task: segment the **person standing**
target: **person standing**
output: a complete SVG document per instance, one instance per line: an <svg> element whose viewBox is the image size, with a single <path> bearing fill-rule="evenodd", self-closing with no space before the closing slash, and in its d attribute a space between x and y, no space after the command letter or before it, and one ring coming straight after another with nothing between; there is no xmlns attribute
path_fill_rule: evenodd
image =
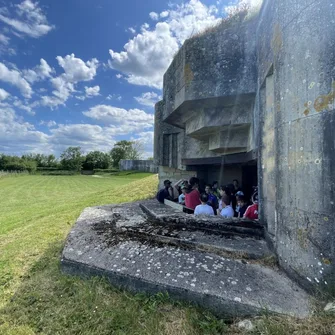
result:
<svg viewBox="0 0 335 335"><path fill-rule="evenodd" d="M234 196L235 196L237 192L241 191L241 189L239 185L239 183L237 179L234 179L233 182L233 189L232 191L234 192L232 192Z"/></svg>
<svg viewBox="0 0 335 335"><path fill-rule="evenodd" d="M200 194L198 189L199 187L199 179L195 177L191 177L189 181L190 189L190 191L189 192L185 194L185 206L189 208L194 209L196 208L196 206L201 204L200 198Z"/></svg>
<svg viewBox="0 0 335 335"><path fill-rule="evenodd" d="M208 201L207 204L213 208L215 214L218 207L218 201L217 197L213 194L212 188L210 184L207 184L205 187L205 193L206 193L208 197Z"/></svg>

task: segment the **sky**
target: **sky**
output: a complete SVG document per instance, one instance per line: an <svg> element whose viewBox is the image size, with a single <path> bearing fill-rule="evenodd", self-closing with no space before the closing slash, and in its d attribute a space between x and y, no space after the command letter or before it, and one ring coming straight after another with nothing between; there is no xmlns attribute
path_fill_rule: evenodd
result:
<svg viewBox="0 0 335 335"><path fill-rule="evenodd" d="M32 0L16 1L0 0L0 153L19 155L26 153L54 154L58 157L68 146L80 146L84 153L95 150L108 152L118 140L140 140L143 144L143 158L152 156L153 140L154 104L161 99L163 75L183 42L194 34L216 23L234 6L241 2L250 2L258 0L142 0L44 0L36 1Z"/></svg>

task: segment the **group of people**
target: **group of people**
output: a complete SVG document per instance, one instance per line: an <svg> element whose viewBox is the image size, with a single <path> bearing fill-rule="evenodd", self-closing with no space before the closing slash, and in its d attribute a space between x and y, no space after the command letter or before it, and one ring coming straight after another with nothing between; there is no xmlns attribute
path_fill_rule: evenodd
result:
<svg viewBox="0 0 335 335"><path fill-rule="evenodd" d="M164 188L157 193L157 200L162 203L164 203L164 199L175 201L189 209L194 210L194 215L205 215L209 216L220 215L226 218L236 217L254 220L258 220L258 195L257 188L253 188L253 194L251 198L251 204L246 198L242 189L239 185L238 180L234 179L232 184L224 186L218 187L218 183L216 180L211 184L206 184L204 191L202 193L199 186L200 182L198 178L193 177L188 181L180 180L172 186L172 182L169 180L164 180Z"/></svg>

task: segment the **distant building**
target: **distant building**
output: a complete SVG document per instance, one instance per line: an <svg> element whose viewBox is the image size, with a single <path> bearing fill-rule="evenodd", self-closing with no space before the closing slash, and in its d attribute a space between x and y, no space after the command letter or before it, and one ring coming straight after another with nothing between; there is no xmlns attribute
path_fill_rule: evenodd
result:
<svg viewBox="0 0 335 335"><path fill-rule="evenodd" d="M335 43L335 5L333 0L312 1L286 0L265 0L258 14L228 23L186 41L172 62L164 77L163 100L156 104L155 120L154 159L159 168L160 185L164 179L176 180L197 175L203 183L218 180L221 184L231 183L236 177L245 188L258 185L259 191L260 221L267 226L268 237L277 253L282 267L302 284L324 286L335 276Z"/></svg>

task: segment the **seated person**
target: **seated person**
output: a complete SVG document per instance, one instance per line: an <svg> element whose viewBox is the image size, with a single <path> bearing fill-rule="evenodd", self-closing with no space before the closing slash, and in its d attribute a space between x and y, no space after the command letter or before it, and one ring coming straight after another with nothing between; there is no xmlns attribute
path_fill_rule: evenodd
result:
<svg viewBox="0 0 335 335"><path fill-rule="evenodd" d="M242 191L238 191L236 194L235 199L236 197L235 202L236 203L235 210L235 217L238 217L239 209L240 208L238 202L239 195L240 196L244 197L244 193Z"/></svg>
<svg viewBox="0 0 335 335"><path fill-rule="evenodd" d="M238 207L237 205L238 210L237 217L242 219L248 207L248 205L245 199L244 195L240 195L238 196L237 197L237 201Z"/></svg>
<svg viewBox="0 0 335 335"><path fill-rule="evenodd" d="M164 199L167 199L173 201L173 191L171 185L171 181L169 180L165 180L164 183L164 188L159 191L156 196L157 200L161 203L164 203Z"/></svg>
<svg viewBox="0 0 335 335"><path fill-rule="evenodd" d="M181 192L183 192L179 195L178 199L178 203L182 205L185 205L185 195L187 191L187 186L183 185L181 187Z"/></svg>
<svg viewBox="0 0 335 335"><path fill-rule="evenodd" d="M231 205L230 204L230 200L229 196L225 195L223 195L221 201L222 199L222 207L223 207L220 213L220 215L227 218L234 217L234 211Z"/></svg>
<svg viewBox="0 0 335 335"><path fill-rule="evenodd" d="M257 192L253 194L252 199L253 204L247 208L246 212L245 212L243 217L252 220L257 220L258 218L258 194Z"/></svg>
<svg viewBox="0 0 335 335"><path fill-rule="evenodd" d="M211 206L213 209L215 213L218 207L218 201L217 197L213 194L212 188L210 184L207 184L205 188L205 192L208 196L208 200L207 204Z"/></svg>
<svg viewBox="0 0 335 335"><path fill-rule="evenodd" d="M229 198L230 204L231 206L232 204L231 197L232 199L230 188L226 186L221 186L219 191L220 197L220 199L218 209L221 211L223 209L222 202L222 198L223 196L227 196Z"/></svg>
<svg viewBox="0 0 335 335"><path fill-rule="evenodd" d="M196 208L196 206L201 204L200 197L200 193L198 189L199 185L199 179L195 177L191 177L189 183L190 187L189 192L188 191L185 195L185 206L189 208L194 209Z"/></svg>
<svg viewBox="0 0 335 335"><path fill-rule="evenodd" d="M214 216L214 211L212 207L207 204L208 200L209 199L207 194L205 193L203 194L202 194L200 198L201 200L201 204L196 206L194 213L195 216L202 215L210 216Z"/></svg>

